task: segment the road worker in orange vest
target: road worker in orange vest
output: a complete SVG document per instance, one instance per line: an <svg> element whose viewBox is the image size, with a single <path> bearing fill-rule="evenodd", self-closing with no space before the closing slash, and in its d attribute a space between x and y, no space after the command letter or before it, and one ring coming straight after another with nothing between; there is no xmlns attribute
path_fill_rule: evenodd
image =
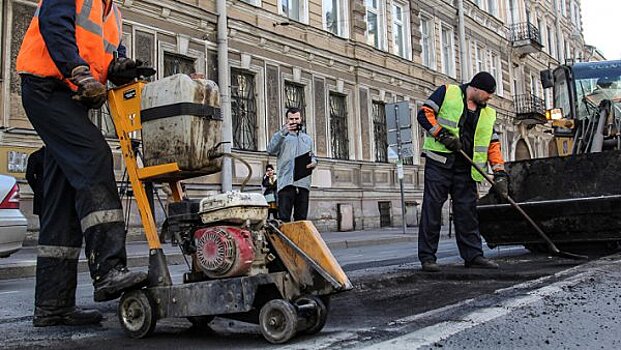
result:
<svg viewBox="0 0 621 350"><path fill-rule="evenodd" d="M101 313L96 309L87 310L76 307L77 266L83 241L93 284L95 301L112 300L119 297L124 290L140 287L146 283L147 275L143 272L130 272L126 267L126 259L124 217L113 170L113 160L110 148L99 129L88 119L89 109L100 109L107 99L106 82L110 81L117 85L129 82L126 73L136 67L135 61L125 57L125 49L122 43L122 20L118 7L110 0L40 0L23 41L17 60L16 68L21 77L22 100L27 116L46 146L43 177L44 181L37 263L34 326L79 325L98 323L103 319Z"/></svg>

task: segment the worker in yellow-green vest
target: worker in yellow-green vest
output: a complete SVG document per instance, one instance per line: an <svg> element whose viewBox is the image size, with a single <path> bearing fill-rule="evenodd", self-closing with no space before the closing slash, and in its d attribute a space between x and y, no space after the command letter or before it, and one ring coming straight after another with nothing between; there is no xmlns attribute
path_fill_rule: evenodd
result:
<svg viewBox="0 0 621 350"><path fill-rule="evenodd" d="M450 193L452 200L457 244L461 256L464 260L466 268L498 268L498 264L484 258L476 211L477 183L484 179L471 164L457 152L461 149L483 168L487 168L488 161L494 173L496 191L507 194L508 190L508 176L504 169L504 161L502 157L499 138L494 129L497 111L486 105L496 91L496 82L493 76L486 72L478 72L467 85L442 85L432 94L419 111L417 118L419 123L427 132L424 142L423 155L426 159L424 177L424 193L418 242L418 256L424 271L437 272L441 270L436 261L436 254L440 236L442 208Z"/></svg>

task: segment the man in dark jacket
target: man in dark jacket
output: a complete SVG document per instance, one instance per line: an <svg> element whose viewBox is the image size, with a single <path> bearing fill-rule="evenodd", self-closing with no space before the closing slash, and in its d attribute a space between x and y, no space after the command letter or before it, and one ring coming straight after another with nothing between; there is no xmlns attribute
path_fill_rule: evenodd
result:
<svg viewBox="0 0 621 350"><path fill-rule="evenodd" d="M474 76L470 83L461 85L445 85L438 88L423 105L418 114L418 122L427 132L423 146L425 161L423 202L418 242L418 256L424 271L437 272L441 270L436 261L436 254L439 240L442 208L450 193L452 199L458 248L467 268L499 268L497 264L483 257L482 243L479 231L476 209L477 193L477 182L483 181L483 177L459 152L463 150L480 168L486 168L489 162L493 171L496 184L496 190L506 195L508 183L508 176L504 169L504 161L502 156L499 136L494 130L497 112L486 104L496 91L496 82L492 75L486 72L480 72Z"/></svg>

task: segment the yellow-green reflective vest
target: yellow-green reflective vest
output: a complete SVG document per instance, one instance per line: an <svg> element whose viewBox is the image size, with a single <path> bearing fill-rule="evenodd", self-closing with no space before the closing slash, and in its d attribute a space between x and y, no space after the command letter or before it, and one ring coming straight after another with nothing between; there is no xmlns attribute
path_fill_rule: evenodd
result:
<svg viewBox="0 0 621 350"><path fill-rule="evenodd" d="M452 134L459 137L459 121L464 111L464 105L462 91L460 87L456 85L448 85L444 100L437 114L437 120L440 125ZM474 138L473 160L480 168L485 169L487 164L488 149L493 133L493 129L496 118L496 111L490 107L486 107L481 109L479 118L476 127ZM438 141L431 135L427 134L424 141L423 149L429 151L444 153L452 153L443 144ZM484 180L483 176L472 166L471 175L474 180L479 182ZM429 156L433 159L435 157Z"/></svg>

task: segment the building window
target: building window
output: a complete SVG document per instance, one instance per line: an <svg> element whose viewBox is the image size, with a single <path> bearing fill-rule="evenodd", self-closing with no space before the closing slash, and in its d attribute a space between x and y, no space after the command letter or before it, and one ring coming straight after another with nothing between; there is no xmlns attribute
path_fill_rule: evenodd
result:
<svg viewBox="0 0 621 350"><path fill-rule="evenodd" d="M293 20L299 22L307 23L307 6L308 0L280 0L280 14L284 15Z"/></svg>
<svg viewBox="0 0 621 350"><path fill-rule="evenodd" d="M287 109L293 107L300 109L301 113L302 121L305 122L305 109L306 105L305 102L305 86L296 84L289 82L285 82L285 108Z"/></svg>
<svg viewBox="0 0 621 350"><path fill-rule="evenodd" d="M189 57L171 53L165 51L164 56L164 77L176 74L187 74L189 75L196 72L195 65L195 59Z"/></svg>
<svg viewBox="0 0 621 350"><path fill-rule="evenodd" d="M434 24L432 19L427 17L421 16L421 43L422 53L421 51L423 65L431 68L434 64L434 49L433 42L435 34L434 33Z"/></svg>
<svg viewBox="0 0 621 350"><path fill-rule="evenodd" d="M261 6L261 0L242 0L243 2L256 6Z"/></svg>
<svg viewBox="0 0 621 350"><path fill-rule="evenodd" d="M109 138L117 138L116 130L111 116L107 104L105 104L99 109L91 109L88 114L89 118L94 125L100 130L104 137Z"/></svg>
<svg viewBox="0 0 621 350"><path fill-rule="evenodd" d="M135 33L135 39L134 58L143 61L147 65L155 65L155 35L151 33L144 32L136 30Z"/></svg>
<svg viewBox="0 0 621 350"><path fill-rule="evenodd" d="M410 42L408 33L409 23L407 13L407 7L399 3L393 2L392 10L393 32L393 53L401 57L408 59L410 58L409 42Z"/></svg>
<svg viewBox="0 0 621 350"><path fill-rule="evenodd" d="M383 0L365 0L366 13L367 33L366 31L367 44L371 45L379 49L384 49L384 40L383 40L385 25L384 27L383 4Z"/></svg>
<svg viewBox="0 0 621 350"><path fill-rule="evenodd" d="M349 159L349 146L348 137L347 114L346 96L334 93L329 93L330 120L331 140L333 158L338 159Z"/></svg>
<svg viewBox="0 0 621 350"><path fill-rule="evenodd" d="M475 46L475 74L477 73L485 70L485 67L483 57L483 48L478 45L475 42L474 48Z"/></svg>
<svg viewBox="0 0 621 350"><path fill-rule="evenodd" d="M490 74L496 79L497 85L496 93L500 96L502 96L504 91L502 81L502 74L500 56L494 52L490 52Z"/></svg>
<svg viewBox="0 0 621 350"><path fill-rule="evenodd" d="M453 30L445 26L442 26L441 33L441 43L442 73L450 76L454 76L454 62L453 39Z"/></svg>
<svg viewBox="0 0 621 350"><path fill-rule="evenodd" d="M385 108L385 104L382 102L373 101L372 104L373 122L374 128L375 150L375 160L378 162L388 162L388 152L386 119Z"/></svg>
<svg viewBox="0 0 621 350"><path fill-rule="evenodd" d="M552 30L548 25L546 28L547 33L548 45L548 53L552 56L554 56L554 51L553 34Z"/></svg>
<svg viewBox="0 0 621 350"><path fill-rule="evenodd" d="M334 34L343 37L348 37L347 28L347 12L348 14L347 7L348 2L344 0L323 0L323 15L324 29Z"/></svg>
<svg viewBox="0 0 621 350"><path fill-rule="evenodd" d="M494 16L497 16L498 14L497 0L489 0L487 1L488 13L489 13Z"/></svg>
<svg viewBox="0 0 621 350"><path fill-rule="evenodd" d="M566 0L560 0L560 9L563 16L567 16L567 11Z"/></svg>
<svg viewBox="0 0 621 350"><path fill-rule="evenodd" d="M255 79L253 74L237 69L231 69L231 102L232 116L233 138L233 147L238 149L247 150L257 150L257 111L255 95Z"/></svg>

